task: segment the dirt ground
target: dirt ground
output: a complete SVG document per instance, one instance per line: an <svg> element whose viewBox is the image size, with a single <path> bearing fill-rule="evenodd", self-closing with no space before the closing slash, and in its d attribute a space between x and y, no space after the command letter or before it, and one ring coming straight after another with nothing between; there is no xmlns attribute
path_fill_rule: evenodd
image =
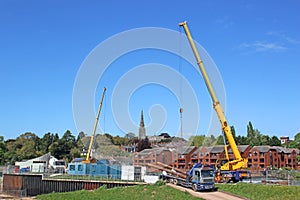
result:
<svg viewBox="0 0 300 200"><path fill-rule="evenodd" d="M193 195L193 196L201 198L208 200L244 200L247 198L242 198L226 193L220 191L208 192L196 192L191 189L186 188L172 184L168 183L167 185L171 187L175 188L182 191L186 191Z"/></svg>

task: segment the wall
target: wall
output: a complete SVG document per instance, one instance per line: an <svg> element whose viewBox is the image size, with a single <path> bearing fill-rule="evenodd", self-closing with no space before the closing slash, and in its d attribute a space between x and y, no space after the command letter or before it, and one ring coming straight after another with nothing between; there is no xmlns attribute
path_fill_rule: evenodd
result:
<svg viewBox="0 0 300 200"><path fill-rule="evenodd" d="M108 189L109 188L124 186L128 186L140 184L144 183L127 182L113 181L99 181L79 180L75 180L47 179L43 179L42 175L35 175L13 174L3 174L3 192L13 190L26 190L28 196L35 196L41 194L56 192L67 192L79 190L92 190L101 187L102 185L106 185Z"/></svg>

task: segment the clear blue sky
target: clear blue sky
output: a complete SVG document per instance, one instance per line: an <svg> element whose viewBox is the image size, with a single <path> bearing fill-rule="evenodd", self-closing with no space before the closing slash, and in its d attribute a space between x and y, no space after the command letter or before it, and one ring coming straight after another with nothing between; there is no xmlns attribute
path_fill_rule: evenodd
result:
<svg viewBox="0 0 300 200"><path fill-rule="evenodd" d="M66 130L70 130L76 136L78 132L73 117L73 94L75 81L83 62L97 45L114 35L134 28L157 27L178 31L178 23L187 19L194 39L209 53L220 73L226 93L226 114L229 124L235 126L238 135L246 135L246 127L249 121L263 134L294 137L300 130L299 116L300 110L300 30L299 1L215 1L54 1L42 1L32 0L24 1L0 0L0 89L1 93L0 104L0 133L5 139L14 138L23 133L29 131L41 136L48 132L63 134ZM149 49L126 54L112 64L101 78L94 93L95 113L99 102L103 86L108 88L100 119L100 127L106 132L116 135L124 136L124 130L117 126L112 111L113 98L116 85L124 75L139 66L150 63L156 63L169 66L174 70L183 74L190 83L197 97L200 112L200 120L198 130L190 134L206 134L211 116L211 101L201 76L189 64L175 56L166 52ZM165 121L161 130L156 133L146 130L150 135L167 132L177 136L180 125L178 98L189 103L184 93L174 94L169 89L156 84L147 84L135 90L128 100L127 108L132 122L136 124L136 128L128 128L137 135L141 108L144 110L146 127L153 121ZM183 132L187 132L189 124L199 116L184 116ZM91 132L94 118L86 127L87 135ZM179 88L183 87L179 79L173 81ZM150 109L157 104L162 105L157 109ZM119 48L114 47L106 51L113 51ZM142 79L149 77L145 72L144 77L138 77ZM118 110L113 111L118 115Z"/></svg>

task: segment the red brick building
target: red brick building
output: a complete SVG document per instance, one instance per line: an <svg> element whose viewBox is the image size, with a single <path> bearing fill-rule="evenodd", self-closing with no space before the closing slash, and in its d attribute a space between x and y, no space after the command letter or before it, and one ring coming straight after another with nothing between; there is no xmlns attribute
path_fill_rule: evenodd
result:
<svg viewBox="0 0 300 200"><path fill-rule="evenodd" d="M194 153L198 148L194 146L180 146L182 147L177 147L175 155L175 158L173 164L174 167L182 169L189 169L193 166L192 161L192 156Z"/></svg>
<svg viewBox="0 0 300 200"><path fill-rule="evenodd" d="M174 156L172 150L162 147L158 147L160 148L148 149L144 149L144 150L140 152L136 152L134 155L134 165L137 166L147 166L147 164L154 164L158 162L160 162L164 163L168 165L172 165L173 159L174 161ZM152 169L150 167L148 171L157 171L154 169Z"/></svg>
<svg viewBox="0 0 300 200"><path fill-rule="evenodd" d="M251 149L250 154L248 160L248 167L252 170L263 170L267 168L281 168L286 167L294 169L300 168L299 167L297 160L297 155L299 155L299 150L295 149L290 149L277 146L255 146Z"/></svg>
<svg viewBox="0 0 300 200"><path fill-rule="evenodd" d="M175 167L188 170L196 163L206 164L215 166L218 161L225 159L225 151L223 145L208 147L202 147L198 148L193 146L170 146L166 145L165 147L160 147L152 149L146 149L140 152L135 153L134 164L136 165L145 166L149 163L154 164L157 162L161 162ZM300 156L300 151L297 149L291 149L285 148L278 146L255 146L252 148L248 145L239 145L238 148L242 157L244 158L248 158L248 169L253 171L264 170L267 168L282 168L287 167L292 169L296 169L300 170L300 163L297 159L297 156ZM231 149L228 148L229 159L233 161L234 157Z"/></svg>

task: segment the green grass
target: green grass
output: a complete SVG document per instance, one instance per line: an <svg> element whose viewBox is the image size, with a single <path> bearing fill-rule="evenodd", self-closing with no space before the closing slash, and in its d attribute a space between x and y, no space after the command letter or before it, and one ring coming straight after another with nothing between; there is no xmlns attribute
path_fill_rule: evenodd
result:
<svg viewBox="0 0 300 200"><path fill-rule="evenodd" d="M45 200L61 200L68 199L77 200L75 199L81 200L86 199L91 200L95 199L99 200L122 200L126 199L131 200L173 200L180 200L184 199L195 200L199 200L199 198L194 197L187 192L183 192L175 189L159 182L153 185L142 185L126 187L118 187L110 189L106 189L106 187L102 187L97 189L93 191L82 190L73 192L59 193L55 193L40 195L36 197L36 199Z"/></svg>
<svg viewBox="0 0 300 200"><path fill-rule="evenodd" d="M291 186L273 185L251 184L243 183L239 183L237 184L216 184L219 190L220 190L231 193L248 198L252 200L283 200L281 199L288 200L295 200L300 199L300 186Z"/></svg>

